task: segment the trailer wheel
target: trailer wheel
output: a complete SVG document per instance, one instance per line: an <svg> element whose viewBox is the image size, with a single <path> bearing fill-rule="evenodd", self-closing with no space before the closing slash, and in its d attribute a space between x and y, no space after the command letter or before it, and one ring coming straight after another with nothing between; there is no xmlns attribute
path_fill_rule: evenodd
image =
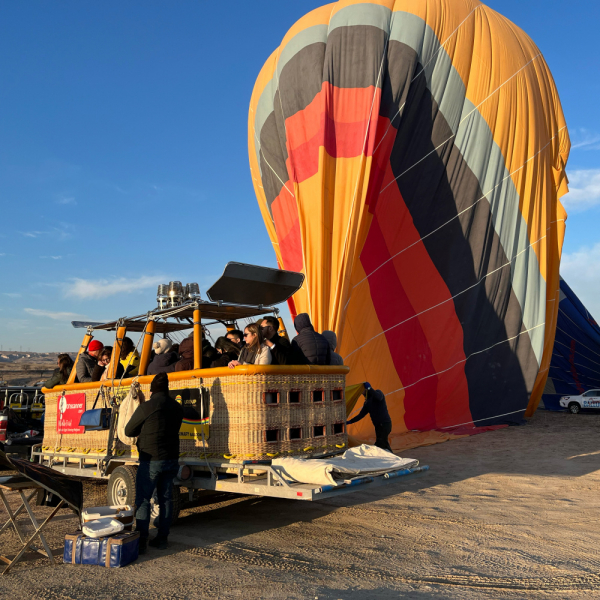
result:
<svg viewBox="0 0 600 600"><path fill-rule="evenodd" d="M575 402L573 402L568 405L568 407L569 411L573 414L577 414L580 412L580 408L581 408L579 404Z"/></svg>
<svg viewBox="0 0 600 600"><path fill-rule="evenodd" d="M135 503L135 485L137 468L133 466L127 465L117 467L111 474L108 482L107 497L109 505L128 505L133 506Z"/></svg>

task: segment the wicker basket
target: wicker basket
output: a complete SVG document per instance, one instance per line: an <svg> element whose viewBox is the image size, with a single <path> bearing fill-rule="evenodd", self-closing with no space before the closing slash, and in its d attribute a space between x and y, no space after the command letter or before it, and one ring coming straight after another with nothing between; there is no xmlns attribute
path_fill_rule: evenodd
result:
<svg viewBox="0 0 600 600"><path fill-rule="evenodd" d="M201 439L181 439L180 446L182 456L221 459L263 459L282 455L311 456L344 449L347 445L345 400L344 396L345 374L249 374L241 373L200 379L191 371L190 378L170 382L170 390L198 389L201 380L210 400L208 434L203 444ZM61 450L98 456L106 454L109 437L109 431L88 432L81 434L59 434L56 430L58 401L63 391L46 393L46 410L43 449L51 452ZM112 454L137 458L137 449L115 440ZM66 393L86 393L86 408L91 408L98 392L97 388ZM128 387L108 389L109 395L115 395L118 401L128 392ZM149 382L141 385L142 393L149 398ZM195 408L199 411L199 399Z"/></svg>

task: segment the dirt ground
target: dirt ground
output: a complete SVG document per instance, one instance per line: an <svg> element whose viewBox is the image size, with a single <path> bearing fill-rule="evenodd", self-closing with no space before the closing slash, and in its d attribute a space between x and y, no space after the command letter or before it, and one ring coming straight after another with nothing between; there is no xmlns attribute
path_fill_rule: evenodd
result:
<svg viewBox="0 0 600 600"><path fill-rule="evenodd" d="M0 598L20 599L197 598L297 598L301 599L430 598L600 598L600 511L600 415L538 412L529 424L405 452L431 467L429 472L402 478L390 485L313 503L256 497L222 496L199 507L186 509L172 532L169 551L152 550L129 567L117 570L71 565L46 566L43 561L24 563L0 581ZM59 553L65 532L75 529L76 521L65 514L52 528L49 542ZM0 551L8 554L16 549L16 534L6 531L0 534ZM88 506L102 500L103 486L88 486ZM35 508L39 516L49 509Z"/></svg>

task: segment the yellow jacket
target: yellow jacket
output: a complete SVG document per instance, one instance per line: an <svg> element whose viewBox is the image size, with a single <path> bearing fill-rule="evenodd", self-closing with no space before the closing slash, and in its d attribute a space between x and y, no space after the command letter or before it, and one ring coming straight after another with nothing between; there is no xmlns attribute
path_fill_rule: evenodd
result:
<svg viewBox="0 0 600 600"><path fill-rule="evenodd" d="M119 360L124 369L125 377L133 377L138 375L140 359L139 353L135 350L128 354L126 358ZM130 366L131 368L128 373L127 370Z"/></svg>

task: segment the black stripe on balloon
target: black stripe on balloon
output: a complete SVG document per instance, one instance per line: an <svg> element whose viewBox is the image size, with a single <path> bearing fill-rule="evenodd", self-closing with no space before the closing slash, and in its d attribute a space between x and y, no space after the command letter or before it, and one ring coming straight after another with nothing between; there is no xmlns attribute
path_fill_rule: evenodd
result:
<svg viewBox="0 0 600 600"><path fill-rule="evenodd" d="M421 238L443 225L440 230L423 240L426 250L453 297L454 307L463 329L465 356L469 357L464 366L468 384L470 411L478 426L519 421L523 413L500 417L493 416L526 409L539 368L528 334L524 333L511 342L505 342L523 331L521 307L511 287L511 270L509 266L492 273L495 269L507 263L507 258L494 227L488 202L482 201L456 219L458 213L475 204L483 195L477 179L452 141L435 150L440 144L452 137L452 132L426 85L425 77L418 77L411 84L390 159L392 171L398 179L396 183L409 210ZM488 272L484 282L476 285Z"/></svg>

